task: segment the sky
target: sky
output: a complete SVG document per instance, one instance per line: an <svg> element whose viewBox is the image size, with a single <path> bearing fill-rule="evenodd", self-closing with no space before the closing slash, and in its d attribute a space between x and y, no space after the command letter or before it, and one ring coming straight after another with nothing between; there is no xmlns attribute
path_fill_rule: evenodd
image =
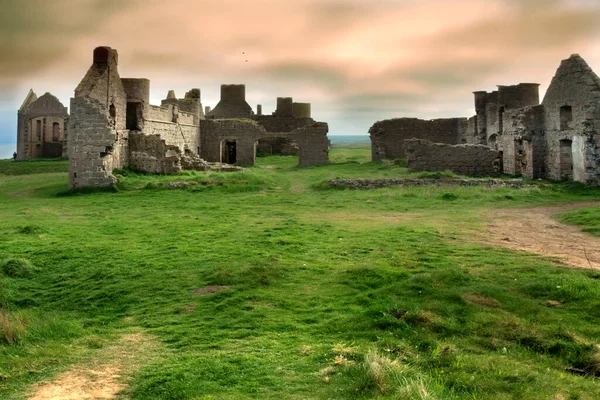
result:
<svg viewBox="0 0 600 400"><path fill-rule="evenodd" d="M246 83L246 99L253 108L260 104L267 115L275 110L276 97L293 97L295 101L312 103L313 119L329 122L330 134L367 134L369 127L378 120L397 117L439 118L448 117L468 117L474 114L472 91L496 89L496 85L539 82L542 96L561 60L578 52L596 72L600 72L600 0L161 0L0 0L0 143L16 142L16 113L30 88L40 95L50 91L67 106L75 88L91 64L93 49L98 46L109 46L119 51L119 74L124 78L147 78L151 80L151 103L158 104L172 88L180 98L191 88L201 88L203 105L214 107L218 101L221 84Z"/></svg>

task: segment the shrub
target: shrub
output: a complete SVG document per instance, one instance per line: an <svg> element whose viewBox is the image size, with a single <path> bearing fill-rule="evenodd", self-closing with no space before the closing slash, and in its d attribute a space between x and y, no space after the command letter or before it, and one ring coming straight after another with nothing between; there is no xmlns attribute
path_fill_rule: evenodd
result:
<svg viewBox="0 0 600 400"><path fill-rule="evenodd" d="M458 197L456 194L448 192L441 194L441 199L448 201L453 201L458 199Z"/></svg>
<svg viewBox="0 0 600 400"><path fill-rule="evenodd" d="M24 234L38 234L43 232L44 230L43 228L35 225L27 225L18 228L18 232Z"/></svg>

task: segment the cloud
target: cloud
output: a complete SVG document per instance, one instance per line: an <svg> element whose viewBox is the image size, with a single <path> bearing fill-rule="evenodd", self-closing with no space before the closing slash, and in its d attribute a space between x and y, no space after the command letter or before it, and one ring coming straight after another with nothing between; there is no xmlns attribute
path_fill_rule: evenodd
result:
<svg viewBox="0 0 600 400"><path fill-rule="evenodd" d="M343 128L363 132L377 119L405 116L426 118L460 116L472 111L472 90L492 90L496 85L532 81L547 84L560 60L575 52L581 53L593 67L600 65L600 56L596 51L600 43L600 5L597 0L326 0L280 1L276 0L3 0L0 22L0 87L3 99L10 98L15 111L30 86L42 93L49 90L61 96L64 104L90 64L92 49L99 45L108 45L119 50L121 77L146 77L152 81L152 99L160 99L172 87L180 94L192 87L200 87L205 105L217 104L220 83L246 83L248 102L261 102L266 109L273 108L276 96L292 96L299 101L312 102L315 117L329 119L333 133Z"/></svg>
<svg viewBox="0 0 600 400"><path fill-rule="evenodd" d="M20 79L46 69L69 58L73 43L100 30L109 22L111 17L122 10L142 3L142 0L129 0L125 2L118 0L26 0L3 0L0 16L0 52L4 55L0 59L0 87L7 87L15 78Z"/></svg>

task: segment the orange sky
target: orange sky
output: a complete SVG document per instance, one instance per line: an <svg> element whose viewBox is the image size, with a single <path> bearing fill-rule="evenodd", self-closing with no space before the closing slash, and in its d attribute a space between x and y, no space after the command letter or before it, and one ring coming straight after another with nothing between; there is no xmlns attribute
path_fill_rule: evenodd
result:
<svg viewBox="0 0 600 400"><path fill-rule="evenodd" d="M74 88L90 66L93 47L106 44L120 51L120 76L150 78L152 103L158 104L170 88L180 96L191 87L201 87L203 104L213 106L217 103L220 83L245 83L248 102L253 106L261 102L265 113L273 112L277 96L292 96L296 101L312 103L314 118L330 123L330 134L365 134L375 120L406 116L427 118L474 115L471 91L493 90L498 83L541 82L542 95L561 60L573 53L580 53L596 72L600 72L600 0L588 0L200 0L0 0L0 136L0 142L14 142L16 137L16 111L29 89L33 88L39 95L49 91L58 96L67 107Z"/></svg>

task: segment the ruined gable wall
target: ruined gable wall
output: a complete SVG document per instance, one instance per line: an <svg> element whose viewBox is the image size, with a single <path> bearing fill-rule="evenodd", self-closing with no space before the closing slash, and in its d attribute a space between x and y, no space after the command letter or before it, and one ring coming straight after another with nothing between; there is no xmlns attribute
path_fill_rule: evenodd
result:
<svg viewBox="0 0 600 400"><path fill-rule="evenodd" d="M51 157L53 158L62 157L66 146L65 139L65 135L66 131L65 127L69 117L66 107L54 96L49 93L46 93L39 98L28 96L29 101L27 105L19 110L18 117L18 137L17 150L18 160L23 160L31 158ZM53 124L58 123L58 140L54 141L53 130ZM41 130L38 136L37 127L37 121L40 122Z"/></svg>
<svg viewBox="0 0 600 400"><path fill-rule="evenodd" d="M221 95L219 103L215 107L207 116L210 118L224 119L239 118L237 119L251 118L253 114L252 109L245 99L245 85L229 84L231 85L221 85Z"/></svg>
<svg viewBox="0 0 600 400"><path fill-rule="evenodd" d="M599 175L597 135L600 133L594 117L594 111L600 103L600 79L579 55L572 55L569 59L563 60L551 82L543 101L545 109L546 139L546 165L548 178L558 180L564 179L569 173L561 166L561 151L560 140L567 140L572 142L572 151L571 155L573 163L572 178L583 183L596 184L600 181ZM561 126L561 109L565 106L571 106L571 121Z"/></svg>
<svg viewBox="0 0 600 400"><path fill-rule="evenodd" d="M482 145L470 145L466 144L454 145L435 143L426 140L418 139L405 140L408 168L409 171L439 171L450 170L458 174L478 176L494 176L499 175L499 152Z"/></svg>
<svg viewBox="0 0 600 400"><path fill-rule="evenodd" d="M413 138L424 139L434 142L439 143L457 144L460 143L467 130L467 118L461 118L425 120L413 118L397 118L377 122L369 129L372 145L372 160L376 161L386 158L402 158L406 157L404 140Z"/></svg>
<svg viewBox="0 0 600 400"><path fill-rule="evenodd" d="M75 98L71 98L71 116L68 129L68 142L70 165L69 181L70 187L97 186L107 186L116 181L112 173L113 169L122 168L128 165L128 155L126 121L126 111L127 97L117 69L118 54L115 50L108 48L95 48L94 53L94 61L83 79L75 90Z"/></svg>
<svg viewBox="0 0 600 400"><path fill-rule="evenodd" d="M534 179L545 177L545 143L544 118L545 114L543 106L534 106L505 112L503 119L503 133L498 138L498 150L502 151L503 159L503 172L507 174L516 175Z"/></svg>

